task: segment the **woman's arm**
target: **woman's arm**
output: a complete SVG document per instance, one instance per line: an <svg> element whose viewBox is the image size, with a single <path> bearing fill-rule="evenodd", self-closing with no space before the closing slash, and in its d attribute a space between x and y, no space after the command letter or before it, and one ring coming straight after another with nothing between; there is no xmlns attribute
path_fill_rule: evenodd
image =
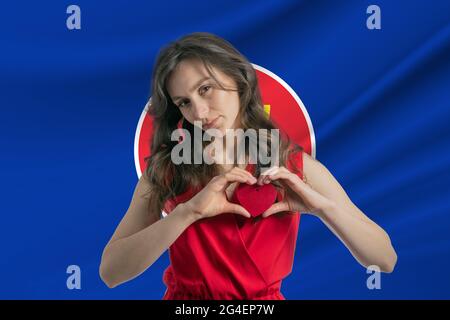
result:
<svg viewBox="0 0 450 320"><path fill-rule="evenodd" d="M189 225L200 219L211 217L227 212L242 215L248 218L250 214L240 205L229 202L225 192L231 183L236 182L254 184L257 180L248 172L239 168L235 168L212 178L210 182L199 192L187 202L179 204L171 213L162 220L158 220L158 213L153 213L150 217L147 211L148 201L144 196L147 188L152 192L147 178L143 175L136 186L130 206L111 239L104 250L100 267L100 275L103 281L111 288L136 277L142 273L161 256Z"/></svg>
<svg viewBox="0 0 450 320"><path fill-rule="evenodd" d="M196 216L183 203L178 205L172 212L163 219L159 219L159 213L153 213L150 216L147 209L148 204L148 200L144 198L144 194L149 185L143 174L136 186L130 206L111 239L106 246L103 252L100 267L100 276L107 286L111 288L137 277L153 264L170 246L187 227L196 220Z"/></svg>
<svg viewBox="0 0 450 320"><path fill-rule="evenodd" d="M320 218L329 229L341 240L358 262L366 268L371 265L377 265L382 272L390 273L394 269L397 259L397 255L386 232L379 226L371 220L351 201L342 187L325 166L303 151L303 173L306 178L307 183L301 180L297 175L282 167L267 176L265 183L279 179L294 192L283 201L275 204L263 214L263 218L280 211L298 211L312 214Z"/></svg>
<svg viewBox="0 0 450 320"><path fill-rule="evenodd" d="M331 231L341 240L358 262L366 268L370 265L377 265L382 272L391 273L394 269L397 259L397 255L391 243L390 237L381 227L371 220L351 201L342 187L325 166L304 152L304 173L312 188L326 197L331 200L331 205L323 208L318 216Z"/></svg>
<svg viewBox="0 0 450 320"><path fill-rule="evenodd" d="M335 206L325 209L319 217L324 223L342 242L346 246L357 261L366 268L371 265L375 265L379 267L381 272L391 273L394 269L397 259L396 253L392 246L389 235L383 229L374 222L359 218L353 215L351 211L345 210L342 206L336 205Z"/></svg>

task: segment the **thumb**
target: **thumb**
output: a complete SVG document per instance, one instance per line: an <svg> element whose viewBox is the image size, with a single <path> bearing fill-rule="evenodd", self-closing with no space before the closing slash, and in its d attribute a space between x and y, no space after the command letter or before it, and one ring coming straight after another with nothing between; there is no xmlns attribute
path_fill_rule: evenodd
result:
<svg viewBox="0 0 450 320"><path fill-rule="evenodd" d="M275 203L261 215L263 216L261 217L265 218L271 215L276 213L285 211L289 211L289 205L284 201L280 202Z"/></svg>
<svg viewBox="0 0 450 320"><path fill-rule="evenodd" d="M234 213L235 214L239 214L248 218L252 217L251 216L249 212L244 208L241 206L240 205L228 202L225 206L225 207L226 212Z"/></svg>

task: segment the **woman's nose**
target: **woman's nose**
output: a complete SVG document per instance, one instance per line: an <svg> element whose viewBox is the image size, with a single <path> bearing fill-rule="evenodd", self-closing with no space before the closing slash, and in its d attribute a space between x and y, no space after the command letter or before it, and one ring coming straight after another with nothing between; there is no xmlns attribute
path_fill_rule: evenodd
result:
<svg viewBox="0 0 450 320"><path fill-rule="evenodd" d="M192 107L194 120L201 121L204 119L206 119L209 111L209 108L206 102L207 101L195 101L197 102L192 102Z"/></svg>

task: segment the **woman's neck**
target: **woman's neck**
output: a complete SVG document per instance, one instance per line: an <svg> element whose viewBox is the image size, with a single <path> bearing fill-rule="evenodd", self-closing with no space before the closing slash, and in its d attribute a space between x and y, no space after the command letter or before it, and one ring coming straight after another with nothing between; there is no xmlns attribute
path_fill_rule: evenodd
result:
<svg viewBox="0 0 450 320"><path fill-rule="evenodd" d="M246 144L240 145L244 142L238 140L237 136L233 136L232 140L230 142L227 138L225 134L220 141L215 139L213 143L222 143L222 148L219 148L218 152L214 152L215 156L214 157L217 165L218 165L222 174L236 167L244 169L246 168L249 162L248 155L239 148ZM231 145L227 145L227 142L231 143ZM236 157L239 155L239 158Z"/></svg>

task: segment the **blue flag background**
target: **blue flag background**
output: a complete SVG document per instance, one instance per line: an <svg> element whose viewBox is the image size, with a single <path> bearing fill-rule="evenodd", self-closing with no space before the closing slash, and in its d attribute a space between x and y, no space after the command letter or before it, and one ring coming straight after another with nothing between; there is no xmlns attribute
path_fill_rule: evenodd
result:
<svg viewBox="0 0 450 320"><path fill-rule="evenodd" d="M287 299L389 299L450 298L450 127L450 1L351 0L343 1L164 1L157 4L149 1L79 1L75 3L63 1L3 2L0 12L1 55L0 66L1 109L0 206L1 218L0 299L161 299L165 290L161 274L169 262L167 252L141 276L111 290L101 281L98 271L102 250L127 209L137 180L133 155L135 128L150 93L151 70L159 49L170 41L190 32L203 31L214 33L228 40L252 62L270 70L287 82L301 98L311 118L316 136L317 157L338 180L358 207L388 232L398 255L398 262L393 274L381 274L381 290L369 290L365 284L369 274L319 219L306 215L302 216L293 271L283 282L281 290ZM67 8L71 3L81 7L81 30L69 30L66 26ZM381 7L381 31L366 28L367 7L372 4ZM74 264L81 267L81 290L68 290L66 267Z"/></svg>

